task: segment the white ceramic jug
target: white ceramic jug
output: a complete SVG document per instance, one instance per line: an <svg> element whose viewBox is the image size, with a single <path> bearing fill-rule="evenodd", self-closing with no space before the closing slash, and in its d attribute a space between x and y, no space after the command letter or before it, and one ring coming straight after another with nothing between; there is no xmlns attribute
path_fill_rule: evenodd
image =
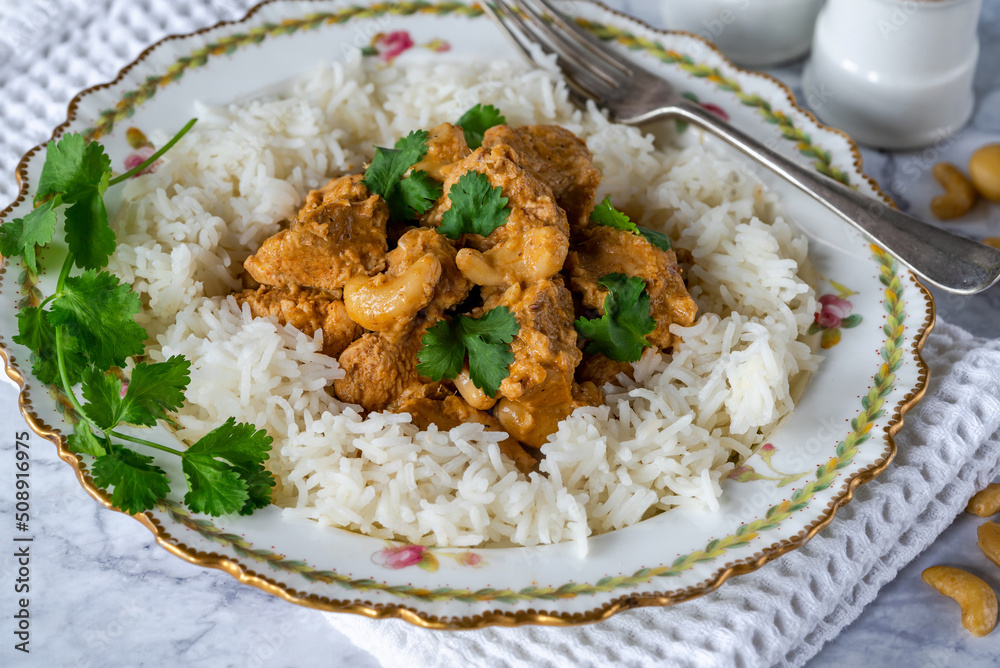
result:
<svg viewBox="0 0 1000 668"><path fill-rule="evenodd" d="M815 21L823 0L660 0L662 17L666 28L696 33L715 43L723 53L737 64L752 67L761 67L790 61L805 55L809 49Z"/></svg>
<svg viewBox="0 0 1000 668"><path fill-rule="evenodd" d="M971 116L974 101L972 83L979 50L976 28L982 0L829 0L818 16L811 55L805 70L803 84L806 99L821 120L843 130L864 144L891 149L911 148L935 143L958 130Z"/></svg>

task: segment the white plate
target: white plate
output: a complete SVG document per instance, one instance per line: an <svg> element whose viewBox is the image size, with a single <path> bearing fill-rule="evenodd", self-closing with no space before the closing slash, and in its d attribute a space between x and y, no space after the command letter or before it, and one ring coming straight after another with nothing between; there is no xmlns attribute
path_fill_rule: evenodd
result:
<svg viewBox="0 0 1000 668"><path fill-rule="evenodd" d="M322 609L401 618L424 626L462 628L526 623L567 624L599 619L636 605L666 605L706 593L734 575L750 571L805 542L832 519L836 509L851 499L854 489L883 471L896 450L891 436L901 427L902 414L922 396L927 374L918 352L933 322L933 300L912 274L822 207L761 173L783 196L785 212L809 235L812 264L825 281L818 288L828 305L826 337L826 358L788 422L724 484L720 512L676 509L622 530L591 538L589 556L578 559L569 545L469 550L394 545L345 531L280 520L280 510L272 506L248 518L195 516L171 500L138 517L166 549L194 563L217 568L287 600ZM320 61L338 59L366 45L388 17L431 57L447 45L450 58L467 53L517 57L478 7L457 3L382 3L361 9L338 2L277 1L258 6L245 20L158 43L107 85L86 90L73 100L69 119L55 133L82 132L101 141L119 170L132 150L126 140L126 128L168 128L191 116L193 100L223 105L313 70ZM711 47L692 35L661 33L590 2L569 5L607 43L669 79L676 88L722 110L736 126L817 169L888 201L861 172L858 148L843 133L822 126L795 105L787 89L771 78L738 70ZM61 434L68 432L57 395L30 376L27 350L10 342L16 331L15 315L23 299L52 292L60 250L51 249L43 257L44 270L37 281L12 259L0 279L0 335L9 355L7 372L23 384L23 409L32 428L58 445L60 456L77 469L80 482L93 497L110 507L107 496L93 487L87 458L64 449ZM45 155L36 147L19 164L20 198L2 214L6 220L25 215ZM173 480L183 480L175 461L159 461Z"/></svg>

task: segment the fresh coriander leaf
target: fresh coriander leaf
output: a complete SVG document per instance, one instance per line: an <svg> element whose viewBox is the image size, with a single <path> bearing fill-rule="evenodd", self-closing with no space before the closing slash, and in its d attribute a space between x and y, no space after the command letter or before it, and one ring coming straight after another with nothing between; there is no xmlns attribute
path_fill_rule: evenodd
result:
<svg viewBox="0 0 1000 668"><path fill-rule="evenodd" d="M481 147L485 132L492 127L507 123L506 119L497 108L491 105L477 104L462 115L456 124L463 129L466 142L470 149L474 150Z"/></svg>
<svg viewBox="0 0 1000 668"><path fill-rule="evenodd" d="M407 167L421 160L425 155L427 151L427 141L430 133L421 129L416 131L411 131L408 135L397 140L394 145L394 149L402 154L402 160L408 164Z"/></svg>
<svg viewBox="0 0 1000 668"><path fill-rule="evenodd" d="M248 494L247 502L239 512L242 516L252 514L254 510L265 507L270 504L271 496L271 490L275 485L274 477L261 463L251 467L241 467L237 469L241 477L246 482Z"/></svg>
<svg viewBox="0 0 1000 668"><path fill-rule="evenodd" d="M61 140L49 142L46 149L46 156L35 197L36 205L50 196L61 194L69 196L62 199L67 202L75 201L78 194L100 189L102 193L106 189L112 162L98 142L86 142L82 134L68 133Z"/></svg>
<svg viewBox="0 0 1000 668"><path fill-rule="evenodd" d="M442 223L436 230L452 239L457 239L464 233L474 233L486 237L497 228L506 223L510 211L506 206L509 198L502 196L502 187L492 188L489 178L485 175L475 171L469 171L461 176L457 182L450 188L448 195L452 206L443 214Z"/></svg>
<svg viewBox="0 0 1000 668"><path fill-rule="evenodd" d="M475 386L491 397L495 397L503 380L509 376L509 366L515 359L509 345L493 344L487 343L481 338L472 336L465 339L469 358L469 372L470 378Z"/></svg>
<svg viewBox="0 0 1000 668"><path fill-rule="evenodd" d="M36 246L43 246L51 241L57 220L57 216L54 209L60 205L61 201L59 197L55 197L38 206L22 218L13 220L0 226L0 255L11 257L23 255L25 264L31 271L37 273Z"/></svg>
<svg viewBox="0 0 1000 668"><path fill-rule="evenodd" d="M510 349L510 345L519 328L518 323L507 307L498 307L491 310L479 319L461 317L461 323L465 344L468 349L470 378L474 385L492 397L496 396L501 383L509 374L508 368L514 360L514 356Z"/></svg>
<svg viewBox="0 0 1000 668"><path fill-rule="evenodd" d="M433 199L428 199L432 192L428 184L426 174L418 171L403 179L405 172L413 165L421 160L426 153L428 133L422 130L413 132L397 141L394 148L376 147L376 153L362 180L369 191L382 197L389 207L393 218L407 220L425 212L433 204ZM400 185L404 181L412 181L405 186ZM414 178L418 174L424 174Z"/></svg>
<svg viewBox="0 0 1000 668"><path fill-rule="evenodd" d="M235 422L232 418L204 436L183 453L184 469L189 482L190 490L189 494L195 505L185 497L185 502L193 509L211 514L220 514L238 511L242 514L249 514L256 508L266 506L270 501L270 489L274 484L273 476L263 468L272 440L263 430L257 430L253 425ZM225 459L228 464L218 460ZM204 488L200 485L211 485Z"/></svg>
<svg viewBox="0 0 1000 668"><path fill-rule="evenodd" d="M519 325L507 306L501 306L492 309L479 318L461 317L462 335L477 337L490 344L497 344L501 343L510 344L519 330Z"/></svg>
<svg viewBox="0 0 1000 668"><path fill-rule="evenodd" d="M266 461L273 439L263 430L258 430L253 424L237 423L234 418L229 418L226 422L205 435L185 451L185 455L205 455L224 459L236 466L244 466L252 464L260 464Z"/></svg>
<svg viewBox="0 0 1000 668"><path fill-rule="evenodd" d="M425 172L417 170L399 182L393 201L397 207L398 218L413 219L430 209L442 193L442 185L431 177Z"/></svg>
<svg viewBox="0 0 1000 668"><path fill-rule="evenodd" d="M86 269L99 269L107 265L109 256L113 253L116 245L115 236L108 223L108 217L103 198L110 172L106 172L100 189L88 191L77 196L74 202L65 210L65 227L67 244L74 257L74 261L77 266Z"/></svg>
<svg viewBox="0 0 1000 668"><path fill-rule="evenodd" d="M596 223L624 231L643 236L648 242L662 250L672 250L672 244L667 234L636 225L627 215L613 207L608 196L591 212L591 220Z"/></svg>
<svg viewBox="0 0 1000 668"><path fill-rule="evenodd" d="M603 201L597 205L591 213L590 217L592 221L598 224L614 228L615 229L637 233L637 227L626 214L614 208L609 197L605 197Z"/></svg>
<svg viewBox="0 0 1000 668"><path fill-rule="evenodd" d="M34 353L35 359L31 372L44 384L61 384L61 380L55 343L56 339L55 329L49 321L47 312L38 307L27 307L17 313L19 334L12 337L13 341L27 347ZM63 331L62 338L63 357L69 383L73 385L80 381L87 362L75 337Z"/></svg>
<svg viewBox="0 0 1000 668"><path fill-rule="evenodd" d="M87 422L80 420L74 426L74 434L67 436L67 448L72 452L92 455L96 457L100 457L107 454L107 450L100 440L92 431Z"/></svg>
<svg viewBox="0 0 1000 668"><path fill-rule="evenodd" d="M461 372L466 352L460 329L460 316L449 320L441 320L426 330L421 340L422 345L417 354L418 363L416 367L419 374L436 382L445 379L453 379Z"/></svg>
<svg viewBox="0 0 1000 668"><path fill-rule="evenodd" d="M422 339L422 347L417 353L419 373L432 380L453 379L461 372L465 358L468 353L470 376L474 385L492 397L497 395L501 382L510 374L508 368L515 358L510 350L510 344L519 329L518 323L507 307L496 307L477 320L467 316L459 316L447 321L442 320L426 331Z"/></svg>
<svg viewBox="0 0 1000 668"><path fill-rule="evenodd" d="M584 350L590 353L599 353L615 361L629 362L638 360L641 356L643 348L652 345L644 338L656 328L656 322L650 313L650 297L646 291L643 279L636 277L627 277L622 274L609 274L600 279L599 284L608 289L604 304L605 314L599 319L578 318L575 323L578 333L591 341Z"/></svg>
<svg viewBox="0 0 1000 668"><path fill-rule="evenodd" d="M168 478L163 470L155 465L152 457L144 456L124 447L116 447L114 450L96 458L92 468L93 479L97 486L106 489L112 486L111 502L123 511L134 514L151 509L158 499L165 497L170 491Z"/></svg>
<svg viewBox="0 0 1000 668"><path fill-rule="evenodd" d="M78 276L66 278L62 295L53 300L48 322L57 327L64 327L67 332L76 338L88 357L98 369L105 370L115 366L123 366L128 357L143 353L146 336L146 331L134 321L133 316L141 310L139 297L110 273L89 270Z"/></svg>
<svg viewBox="0 0 1000 668"><path fill-rule="evenodd" d="M662 250L672 250L672 244L668 235L662 232L639 226L636 226L640 234L651 244Z"/></svg>
<svg viewBox="0 0 1000 668"><path fill-rule="evenodd" d="M141 363L133 370L127 389L123 395L121 381L112 374L103 372L91 367L84 372L82 384L82 395L88 402L84 407L85 415L106 432L121 423L146 426L155 426L157 419L167 419L166 411L178 409L184 403L184 391L189 381L189 362L182 357L176 355L165 362L151 364Z"/></svg>
<svg viewBox="0 0 1000 668"><path fill-rule="evenodd" d="M190 363L181 356L173 356L164 362L149 364L142 362L133 369L125 395L121 401L123 408L121 421L132 425L154 426L159 419L169 419L166 411L178 410L185 401L184 392L190 380Z"/></svg>
<svg viewBox="0 0 1000 668"><path fill-rule="evenodd" d="M57 142L49 142L46 151L46 156L35 197L36 206L57 195L63 203L71 205L66 211L66 239L77 267L94 269L104 267L115 246L114 234L109 225L103 197L110 181L111 161L99 143L85 141L81 135L70 133Z"/></svg>
<svg viewBox="0 0 1000 668"><path fill-rule="evenodd" d="M246 482L231 467L207 454L184 454L182 465L189 489L184 498L184 502L191 510L215 516L242 511L249 497Z"/></svg>
<svg viewBox="0 0 1000 668"><path fill-rule="evenodd" d="M105 432L112 429L121 422L125 412L125 407L121 395L122 383L116 376L91 366L84 371L82 382L82 395L88 403L83 406L85 414L94 424Z"/></svg>

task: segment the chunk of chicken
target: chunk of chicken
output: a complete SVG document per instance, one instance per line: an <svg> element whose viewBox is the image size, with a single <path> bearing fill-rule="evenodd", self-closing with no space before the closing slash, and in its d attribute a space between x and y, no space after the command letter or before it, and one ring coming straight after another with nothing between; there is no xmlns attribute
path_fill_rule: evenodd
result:
<svg viewBox="0 0 1000 668"><path fill-rule="evenodd" d="M633 378L634 369L632 362L621 362L612 360L601 354L592 354L584 352L582 361L576 370L575 377L579 383L592 382L596 387L600 388L607 384L620 385L618 378L619 374L624 374L629 378Z"/></svg>
<svg viewBox="0 0 1000 668"><path fill-rule="evenodd" d="M490 431L504 431L499 421L488 413L474 408L457 396L449 396L441 400L422 398L411 400L399 407L398 412L409 412L414 424L421 430L427 429L430 424L434 424L440 429L446 431L465 423L472 422L483 424ZM531 472L537 462L535 458L525 450L517 440L509 436L498 444L502 454L512 461L517 469L526 475Z"/></svg>
<svg viewBox="0 0 1000 668"><path fill-rule="evenodd" d="M695 321L697 306L685 287L673 250L665 251L653 245L639 235L605 226L593 225L583 232L578 246L569 253L566 265L571 288L581 294L583 304L604 314L604 301L608 290L598 285L599 278L609 274L617 273L643 278L651 301L650 311L657 324L656 329L646 339L657 348L667 348L673 344L674 338L669 329L671 323L689 327Z"/></svg>
<svg viewBox="0 0 1000 668"><path fill-rule="evenodd" d="M509 367L509 374L500 385L501 401L497 404L495 415L511 435L529 446L540 447L557 428L558 422L589 400L580 390L574 397L574 371L582 357L573 323L574 314L572 297L559 277L533 283L523 288L518 283L503 291L497 291L487 295L481 311L486 312L500 306L506 306L518 322L519 329L510 346L515 359Z"/></svg>
<svg viewBox="0 0 1000 668"><path fill-rule="evenodd" d="M551 189L558 204L565 210L569 223L573 228L585 224L593 207L596 192L601 180L601 172L594 167L592 156L584 141L565 128L554 125L527 125L514 128L505 125L491 127L485 134L482 146L489 147L500 145L510 146L519 156L521 166L544 183Z"/></svg>
<svg viewBox="0 0 1000 668"><path fill-rule="evenodd" d="M446 385L421 377L416 369L417 362L416 355L421 346L421 338L431 323L425 319L412 324L410 328L399 333L366 333L349 346L340 356L339 363L345 372L345 377L333 382L335 393L342 401L358 404L368 411L397 410L402 404L417 398L443 398L451 393Z"/></svg>
<svg viewBox="0 0 1000 668"><path fill-rule="evenodd" d="M412 166L411 171L423 171L433 178L439 181L445 181L455 163L469 155L470 151L461 128L446 122L441 124L430 130L426 144L428 149L422 160Z"/></svg>
<svg viewBox="0 0 1000 668"><path fill-rule="evenodd" d="M461 272L475 284L506 287L515 283L545 279L556 274L562 268L568 248L569 228L564 211L556 204L550 189L519 166L516 154L508 146L498 146L491 149L479 149L455 165L444 183L445 194L423 219L424 225L439 226L444 213L452 206L447 194L464 174L475 171L486 175L492 187L500 187L510 210L506 223L498 227L486 238L472 234L464 235L463 242L473 247L460 249L456 261Z"/></svg>
<svg viewBox="0 0 1000 668"><path fill-rule="evenodd" d="M591 382L566 384L559 382L552 383L546 391L529 397L517 400L501 399L494 410L494 414L506 431L524 444L536 448L541 448L558 429L559 423L579 407L601 405L604 401L602 392Z"/></svg>
<svg viewBox="0 0 1000 668"><path fill-rule="evenodd" d="M290 227L265 240L259 250L245 261L244 266L252 277L261 284L283 287L293 285L340 290L352 276L359 274L371 275L384 270L387 247L386 226L389 216L388 207L382 199L370 193L360 181L362 176L356 175L333 180L322 189L310 192L304 205Z"/></svg>
<svg viewBox="0 0 1000 668"><path fill-rule="evenodd" d="M336 357L363 333L362 328L350 319L338 292L294 286L280 288L268 286L262 286L255 290L246 290L235 295L237 302L248 305L254 317L276 317L281 324L288 324L311 336L318 330L323 330L323 354Z"/></svg>

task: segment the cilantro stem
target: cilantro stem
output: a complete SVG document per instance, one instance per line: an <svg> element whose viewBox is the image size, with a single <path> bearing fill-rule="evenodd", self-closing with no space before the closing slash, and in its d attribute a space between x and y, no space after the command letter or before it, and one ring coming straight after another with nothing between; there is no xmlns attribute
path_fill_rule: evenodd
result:
<svg viewBox="0 0 1000 668"><path fill-rule="evenodd" d="M108 436L117 438L139 444L179 456L183 457L184 453L175 449L150 441L116 431L111 430L105 433Z"/></svg>
<svg viewBox="0 0 1000 668"><path fill-rule="evenodd" d="M55 292L50 298L60 296L62 293L67 278L74 265L75 259L71 251L67 256L61 269L57 281Z"/></svg>
<svg viewBox="0 0 1000 668"><path fill-rule="evenodd" d="M162 147L139 165L125 173L113 178L109 182L109 187L124 181L139 173L157 160L178 142L194 125L197 121L197 118L192 118L177 134Z"/></svg>
<svg viewBox="0 0 1000 668"><path fill-rule="evenodd" d="M76 413L89 422L81 405L72 390L65 362L65 358L62 340L63 332L63 327L59 326L55 328L55 348L57 365L64 392L73 406ZM72 253L68 253L58 278L55 293L57 295L61 294L66 280L74 264L74 257Z"/></svg>

